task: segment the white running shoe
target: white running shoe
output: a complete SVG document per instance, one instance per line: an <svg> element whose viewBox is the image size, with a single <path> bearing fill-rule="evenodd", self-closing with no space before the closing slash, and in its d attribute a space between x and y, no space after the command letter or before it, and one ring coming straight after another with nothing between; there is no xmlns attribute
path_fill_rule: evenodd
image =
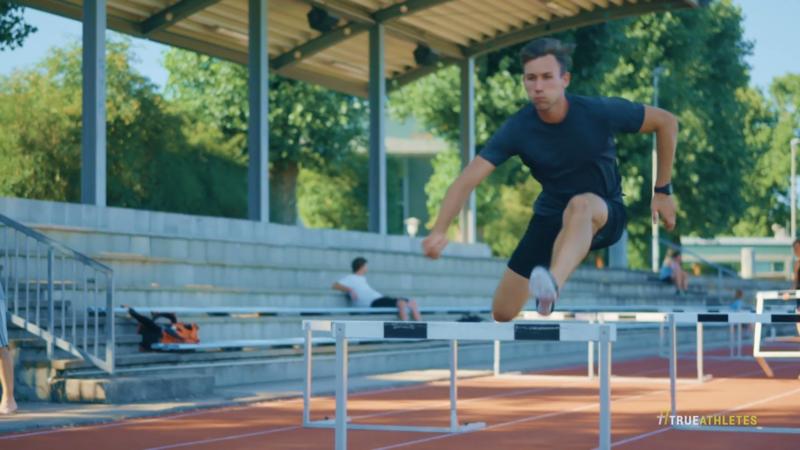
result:
<svg viewBox="0 0 800 450"><path fill-rule="evenodd" d="M530 291L535 299L537 311L541 316L548 316L553 312L555 303L559 295L557 283L547 268L538 266L533 269L530 279L529 284Z"/></svg>

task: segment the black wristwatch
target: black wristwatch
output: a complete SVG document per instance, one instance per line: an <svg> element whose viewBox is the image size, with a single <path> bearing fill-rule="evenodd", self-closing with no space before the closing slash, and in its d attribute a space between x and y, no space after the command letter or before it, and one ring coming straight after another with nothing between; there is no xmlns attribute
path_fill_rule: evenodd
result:
<svg viewBox="0 0 800 450"><path fill-rule="evenodd" d="M658 193L667 195L671 195L672 193L672 188L671 183L668 183L662 186L656 186L654 189L654 193Z"/></svg>

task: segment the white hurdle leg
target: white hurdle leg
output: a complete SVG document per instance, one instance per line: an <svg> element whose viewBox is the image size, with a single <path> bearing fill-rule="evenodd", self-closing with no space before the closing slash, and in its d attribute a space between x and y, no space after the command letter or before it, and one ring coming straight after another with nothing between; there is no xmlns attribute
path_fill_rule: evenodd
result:
<svg viewBox="0 0 800 450"><path fill-rule="evenodd" d="M457 382L458 360L458 340L451 340L450 345L450 424L451 432L456 433L459 426L457 414Z"/></svg>
<svg viewBox="0 0 800 450"><path fill-rule="evenodd" d="M703 339L703 324L699 322L696 325L696 358L697 378L698 382L702 383L704 378L703 361L703 346L704 348Z"/></svg>
<svg viewBox="0 0 800 450"><path fill-rule="evenodd" d="M595 378L595 345L594 341L589 340L587 343L587 375L590 380ZM595 323L595 320L590 320L587 322L591 324ZM598 347L599 350L599 344Z"/></svg>
<svg viewBox="0 0 800 450"><path fill-rule="evenodd" d="M677 328L673 314L669 315L669 321L671 333L671 344L669 365L670 381L670 409L672 417L676 415L676 388L677 366Z"/></svg>
<svg viewBox="0 0 800 450"><path fill-rule="evenodd" d="M599 368L600 396L599 442L599 450L609 450L611 446L611 426L610 403L610 364L611 360L609 335L610 333L608 325L604 325L600 330L599 353L598 370Z"/></svg>
<svg viewBox="0 0 800 450"><path fill-rule="evenodd" d="M742 357L743 333L743 324L738 322L737 327L737 356L741 358Z"/></svg>
<svg viewBox="0 0 800 450"><path fill-rule="evenodd" d="M612 365L613 359L612 353L613 349L613 345L610 341L608 347L608 369L609 375L610 377L613 373L613 369Z"/></svg>
<svg viewBox="0 0 800 450"><path fill-rule="evenodd" d="M609 375L610 377L613 372L612 365L613 356L612 355L612 350L613 346L609 340L608 349L608 368ZM597 321L601 325L605 323L603 318L602 317ZM598 365L598 370L599 372L601 366ZM598 357L600 358L599 354Z"/></svg>
<svg viewBox="0 0 800 450"><path fill-rule="evenodd" d="M493 372L494 376L498 376L500 373L500 365L501 349L500 345L501 345L499 340L495 340L493 347Z"/></svg>
<svg viewBox="0 0 800 450"><path fill-rule="evenodd" d="M303 393L303 426L308 426L311 420L310 417L310 399L312 395L312 332L310 327L307 324L304 333L304 352L305 374Z"/></svg>
<svg viewBox="0 0 800 450"><path fill-rule="evenodd" d="M729 355L732 359L735 355L734 344L734 324L729 324L729 337L728 341L729 345Z"/></svg>
<svg viewBox="0 0 800 450"><path fill-rule="evenodd" d="M345 334L346 325L342 324L335 324L336 348L336 402L335 425L335 450L347 450L347 406L348 384L348 343Z"/></svg>

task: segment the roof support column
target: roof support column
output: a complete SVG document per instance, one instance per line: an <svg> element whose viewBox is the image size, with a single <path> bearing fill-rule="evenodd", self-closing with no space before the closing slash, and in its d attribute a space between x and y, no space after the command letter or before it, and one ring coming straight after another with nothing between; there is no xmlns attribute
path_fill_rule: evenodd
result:
<svg viewBox="0 0 800 450"><path fill-rule="evenodd" d="M461 159L462 171L475 156L475 84L474 77L475 65L474 58L470 57L460 62L461 82L460 135ZM475 191L470 193L467 203L460 212L459 223L461 238L461 242L470 243L476 243L476 202Z"/></svg>
<svg viewBox="0 0 800 450"><path fill-rule="evenodd" d="M84 0L83 5L82 96L82 155L81 178L81 203L99 206L106 206L106 114L105 103L106 99L105 52L106 0Z"/></svg>
<svg viewBox="0 0 800 450"><path fill-rule="evenodd" d="M368 197L369 231L384 235L387 234L387 204L386 171L385 127L386 117L386 90L384 40L385 31L383 24L377 24L370 28L369 35L369 109L370 113L369 150L369 188Z"/></svg>
<svg viewBox="0 0 800 450"><path fill-rule="evenodd" d="M268 167L269 147L268 96L269 85L267 27L268 0L249 0L248 86L249 94L248 147L249 160L248 173L248 218L254 221L269 222L269 178Z"/></svg>

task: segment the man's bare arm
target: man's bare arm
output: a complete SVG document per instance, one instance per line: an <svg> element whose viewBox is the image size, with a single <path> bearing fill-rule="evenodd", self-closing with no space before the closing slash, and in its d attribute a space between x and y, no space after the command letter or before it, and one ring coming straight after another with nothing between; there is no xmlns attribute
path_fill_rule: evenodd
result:
<svg viewBox="0 0 800 450"><path fill-rule="evenodd" d="M645 116L640 131L642 133L656 133L657 153L657 171L656 186L662 186L670 182L672 174L672 170L677 142L677 138L679 126L677 118L671 113L663 109L645 105Z"/></svg>
<svg viewBox="0 0 800 450"><path fill-rule="evenodd" d="M461 209L467 200L469 195L481 181L494 171L495 166L485 159L478 156L470 162L464 170L448 189L443 201L433 228L431 232L436 232L445 233L450 224Z"/></svg>
<svg viewBox="0 0 800 450"><path fill-rule="evenodd" d="M447 244L446 231L450 224L459 212L467 200L470 194L480 182L493 172L495 167L492 163L480 156L476 156L467 166L464 170L448 189L439 211L437 218L429 236L423 242L424 254L434 259L438 258Z"/></svg>
<svg viewBox="0 0 800 450"><path fill-rule="evenodd" d="M644 133L656 133L657 171L655 186L663 186L670 182L672 177L672 170L677 142L678 128L678 120L674 115L663 109L645 105L645 116L639 132ZM669 231L673 230L676 223L675 203L672 196L654 193L651 203L652 220L655 224L660 217Z"/></svg>
<svg viewBox="0 0 800 450"><path fill-rule="evenodd" d="M352 289L337 282L336 282L332 285L332 289L338 290L349 294L352 290Z"/></svg>

